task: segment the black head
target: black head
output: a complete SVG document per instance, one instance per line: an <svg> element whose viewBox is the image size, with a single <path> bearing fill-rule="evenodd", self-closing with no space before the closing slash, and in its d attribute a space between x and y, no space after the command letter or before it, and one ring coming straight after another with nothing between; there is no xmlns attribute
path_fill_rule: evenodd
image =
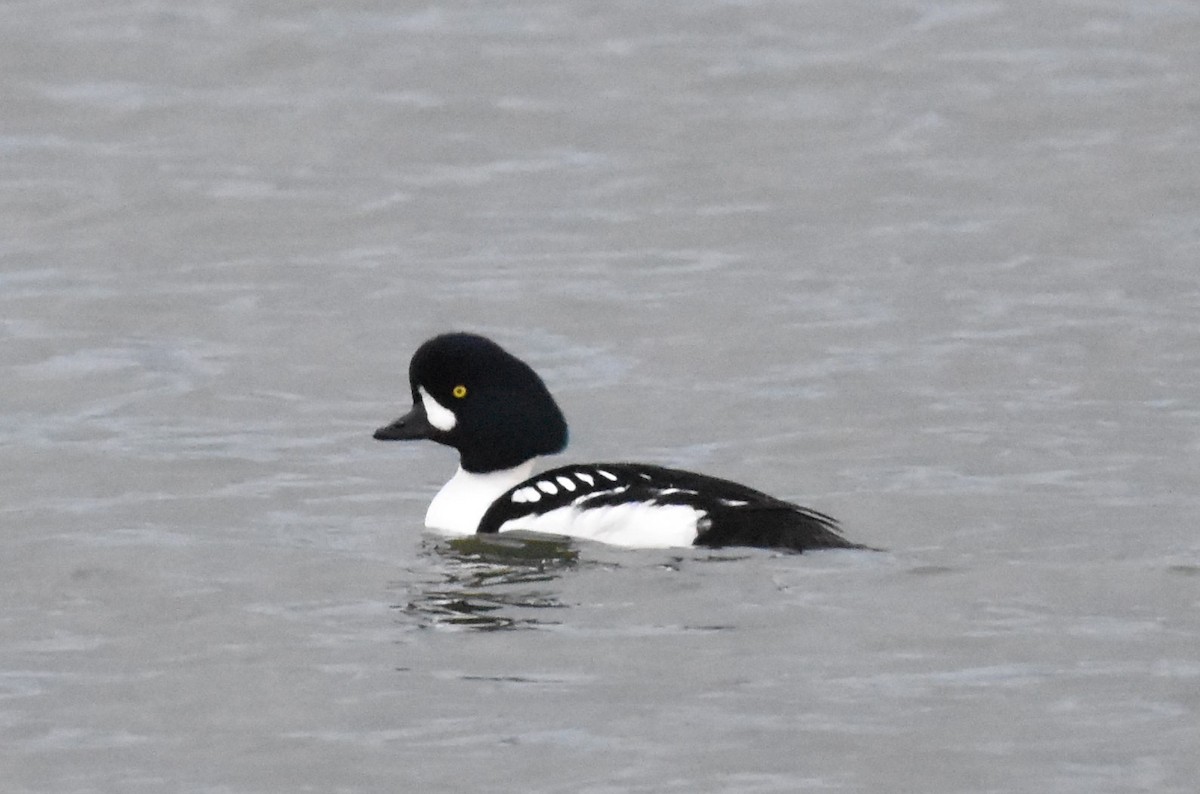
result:
<svg viewBox="0 0 1200 794"><path fill-rule="evenodd" d="M485 337L464 333L447 333L423 342L410 361L409 376L414 408L403 417L375 432L374 437L380 440L430 439L459 450L463 469L479 473L508 469L536 456L560 452L567 445L567 427L563 415L540 377L527 365Z"/></svg>

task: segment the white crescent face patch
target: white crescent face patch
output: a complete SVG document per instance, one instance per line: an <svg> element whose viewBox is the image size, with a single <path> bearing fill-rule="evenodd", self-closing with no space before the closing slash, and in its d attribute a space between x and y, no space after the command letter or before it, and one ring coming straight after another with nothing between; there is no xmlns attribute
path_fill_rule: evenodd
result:
<svg viewBox="0 0 1200 794"><path fill-rule="evenodd" d="M429 422L434 427L444 432L448 432L456 426L457 422L455 413L442 405L421 386L418 391Z"/></svg>

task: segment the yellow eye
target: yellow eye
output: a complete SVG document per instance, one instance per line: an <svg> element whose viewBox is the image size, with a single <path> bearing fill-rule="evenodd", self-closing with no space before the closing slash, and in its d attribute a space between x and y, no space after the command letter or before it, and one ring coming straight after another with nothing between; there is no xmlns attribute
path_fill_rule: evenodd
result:
<svg viewBox="0 0 1200 794"><path fill-rule="evenodd" d="M463 385L455 385L452 390L452 395L456 398L464 398L467 394L467 388Z"/></svg>

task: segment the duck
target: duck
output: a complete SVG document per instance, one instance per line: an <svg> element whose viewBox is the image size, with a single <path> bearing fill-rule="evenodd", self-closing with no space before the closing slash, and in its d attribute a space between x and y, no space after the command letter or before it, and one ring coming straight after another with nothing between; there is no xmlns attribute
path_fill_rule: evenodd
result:
<svg viewBox="0 0 1200 794"><path fill-rule="evenodd" d="M384 441L430 440L457 450L460 466L430 502L424 523L430 531L448 536L488 535L516 530L588 540L626 548L722 547L741 546L800 552L819 549L867 549L843 537L837 519L727 479L653 464L623 462L570 464L534 474L537 459L562 452L568 444L568 423L548 388L532 367L487 337L463 331L436 335L419 346L411 358L408 374L413 406L405 415L374 431L373 438Z"/></svg>

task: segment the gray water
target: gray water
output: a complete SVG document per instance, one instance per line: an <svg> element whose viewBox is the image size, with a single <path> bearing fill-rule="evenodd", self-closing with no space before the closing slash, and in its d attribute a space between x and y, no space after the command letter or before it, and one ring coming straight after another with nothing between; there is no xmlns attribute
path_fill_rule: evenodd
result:
<svg viewBox="0 0 1200 794"><path fill-rule="evenodd" d="M1200 742L1200 4L1184 1L473 2L429 4L276 0L8 0L0 11L0 785L5 792L1075 792L1195 792ZM573 424L567 460L631 459L685 466L742 481L840 517L850 538L889 550L782 556L758 550L621 551L594 545L454 546L422 534L423 509L456 464L444 447L373 443L370 431L407 409L406 360L425 337L454 327L491 334L541 370Z"/></svg>

